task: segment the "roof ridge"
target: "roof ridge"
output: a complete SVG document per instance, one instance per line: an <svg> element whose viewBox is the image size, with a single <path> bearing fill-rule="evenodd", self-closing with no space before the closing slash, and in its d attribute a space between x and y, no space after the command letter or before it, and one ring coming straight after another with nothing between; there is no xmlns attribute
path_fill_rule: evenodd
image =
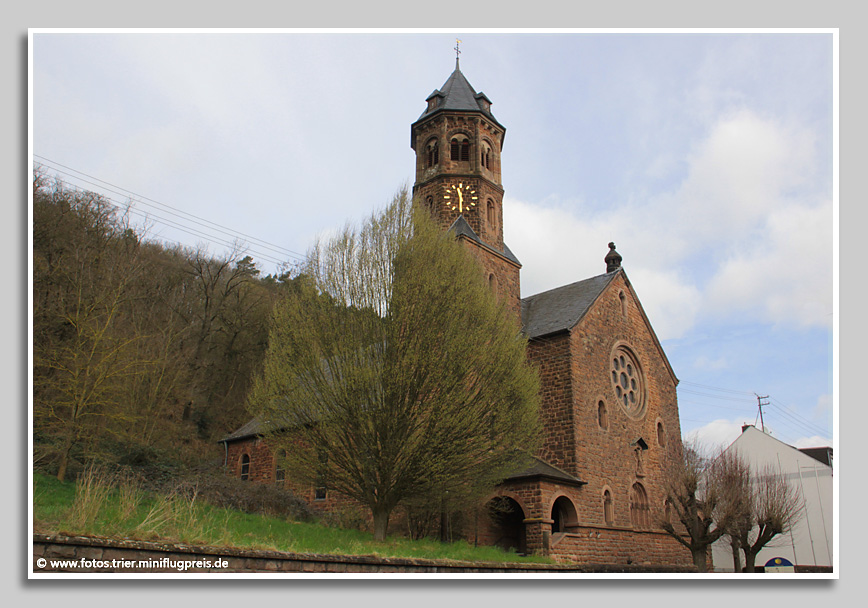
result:
<svg viewBox="0 0 868 608"><path fill-rule="evenodd" d="M622 268L620 268L614 272L604 273L576 281L556 287L522 298L522 301L530 300L537 297L574 286L578 284L587 282L605 277L609 280L613 279L618 272L622 272Z"/></svg>

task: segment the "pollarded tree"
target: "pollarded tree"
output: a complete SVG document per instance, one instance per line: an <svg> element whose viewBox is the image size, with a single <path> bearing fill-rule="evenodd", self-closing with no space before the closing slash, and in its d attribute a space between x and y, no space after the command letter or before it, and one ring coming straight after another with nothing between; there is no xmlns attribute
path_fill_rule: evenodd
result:
<svg viewBox="0 0 868 608"><path fill-rule="evenodd" d="M480 267L453 237L438 228L424 210L414 210L405 188L385 210L372 216L361 229L346 228L336 237L313 247L304 273L311 278L276 305L264 371L254 386L249 403L253 413L273 429L269 441L287 451L287 475L311 484L324 485L368 507L373 515L375 539L385 539L390 514L400 504L427 498L437 505L444 490L462 491L469 486L490 488L505 477L521 450L531 453L537 444L538 428L537 405L538 377L526 361L524 340L516 323L485 285Z"/></svg>
<svg viewBox="0 0 868 608"><path fill-rule="evenodd" d="M804 502L798 487L789 483L782 473L771 466L767 466L753 474L750 468L736 453L732 458L741 461L742 478L738 485L743 489L741 495L741 516L731 520L727 530L733 546L741 549L745 555L745 572L755 572L756 557L763 548L770 545L777 537L789 533L802 514ZM739 563L735 562L736 571L740 570Z"/></svg>
<svg viewBox="0 0 868 608"><path fill-rule="evenodd" d="M731 521L738 516L740 505L738 501L731 500L722 481L727 478L719 464L715 469L715 460L704 455L701 446L694 444L684 444L681 461L672 471L666 483L667 500L671 510L670 517L659 522L663 529L691 552L694 564L701 573L707 571L707 556L709 549L729 528Z"/></svg>

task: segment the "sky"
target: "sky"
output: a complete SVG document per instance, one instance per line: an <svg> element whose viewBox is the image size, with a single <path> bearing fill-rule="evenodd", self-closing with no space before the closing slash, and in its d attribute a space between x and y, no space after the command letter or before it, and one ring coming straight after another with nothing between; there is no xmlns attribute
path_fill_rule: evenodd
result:
<svg viewBox="0 0 868 608"><path fill-rule="evenodd" d="M766 396L762 421L774 437L798 447L833 445L834 208L834 40L831 33L476 32L314 33L34 33L32 40L31 146L34 161L73 186L102 192L120 206L133 201L133 219L147 226L149 238L225 254L227 244L240 239L265 275L303 255L316 237L367 217L414 177L409 125L424 111L426 97L445 82L455 67L456 36L461 39L460 67L472 86L493 101L492 113L507 130L502 157L505 241L522 263L522 297L603 273L608 241L615 241L627 273L677 375L682 434L710 445L729 445L745 423L759 425L757 396Z"/></svg>

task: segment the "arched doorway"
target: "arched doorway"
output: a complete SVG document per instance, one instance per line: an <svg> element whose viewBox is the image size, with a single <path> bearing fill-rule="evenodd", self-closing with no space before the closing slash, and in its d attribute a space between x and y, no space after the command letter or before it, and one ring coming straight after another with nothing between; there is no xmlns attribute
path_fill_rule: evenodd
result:
<svg viewBox="0 0 868 608"><path fill-rule="evenodd" d="M520 505L510 497L500 496L492 499L487 506L488 512L495 534L495 540L493 544L505 550L513 549L518 553L522 554L526 552L526 541L524 521L525 515Z"/></svg>
<svg viewBox="0 0 868 608"><path fill-rule="evenodd" d="M554 501L552 506L551 517L553 521L552 528L552 533L559 533L568 532L574 529L578 522L577 512L571 500L565 496L561 496Z"/></svg>

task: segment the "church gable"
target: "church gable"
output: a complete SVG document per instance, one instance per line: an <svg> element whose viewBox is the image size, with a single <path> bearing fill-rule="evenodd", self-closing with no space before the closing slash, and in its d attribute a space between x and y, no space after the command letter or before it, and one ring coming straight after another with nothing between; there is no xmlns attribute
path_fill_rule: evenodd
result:
<svg viewBox="0 0 868 608"><path fill-rule="evenodd" d="M570 329L581 333L592 334L596 333L600 338L613 331L624 333L624 340L636 339L643 343L648 355L658 359L670 377L670 381L677 384L677 378L654 330L631 283L624 270L620 268L603 276L610 278L583 311L582 315Z"/></svg>
<svg viewBox="0 0 868 608"><path fill-rule="evenodd" d="M653 330L623 270L618 270L570 333L570 352L576 440L576 460L581 464L577 474L589 482L589 486L603 492L605 487L630 488L639 482L651 500L662 504L664 483L669 468L678 460L680 445L680 423L677 406L677 380Z"/></svg>

